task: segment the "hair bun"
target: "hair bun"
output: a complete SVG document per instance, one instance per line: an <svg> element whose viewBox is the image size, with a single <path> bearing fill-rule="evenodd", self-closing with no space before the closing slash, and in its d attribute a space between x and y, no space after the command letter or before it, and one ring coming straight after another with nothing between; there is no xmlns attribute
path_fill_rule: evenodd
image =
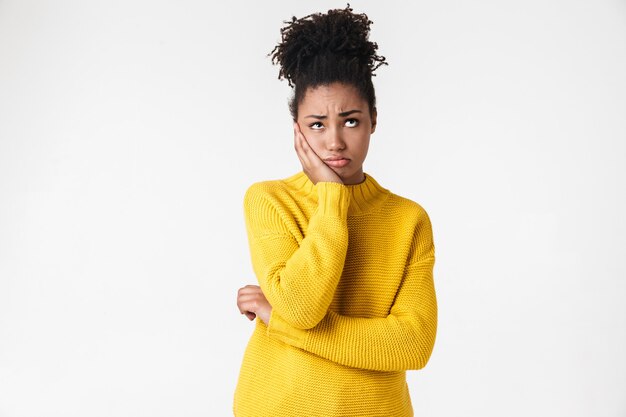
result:
<svg viewBox="0 0 626 417"><path fill-rule="evenodd" d="M373 22L369 20L366 14L355 14L349 4L345 9L328 10L327 14L315 13L299 19L294 16L291 21L283 21L287 24L281 30L281 41L268 55L272 57L272 62L280 66L278 79L287 79L290 86L302 75L314 70L316 66L313 62L321 57L326 60L334 60L359 68L370 76L381 65L387 65L384 57L376 54L379 45L369 41L370 26Z"/></svg>

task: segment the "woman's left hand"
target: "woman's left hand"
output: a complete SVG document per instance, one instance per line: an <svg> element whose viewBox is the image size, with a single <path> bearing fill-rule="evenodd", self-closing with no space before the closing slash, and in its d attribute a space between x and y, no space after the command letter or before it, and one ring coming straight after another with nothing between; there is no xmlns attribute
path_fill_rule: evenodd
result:
<svg viewBox="0 0 626 417"><path fill-rule="evenodd" d="M247 285L238 290L237 304L241 314L245 314L249 320L253 320L257 316L267 325L268 325L272 308L268 301L265 297L261 289L258 285Z"/></svg>

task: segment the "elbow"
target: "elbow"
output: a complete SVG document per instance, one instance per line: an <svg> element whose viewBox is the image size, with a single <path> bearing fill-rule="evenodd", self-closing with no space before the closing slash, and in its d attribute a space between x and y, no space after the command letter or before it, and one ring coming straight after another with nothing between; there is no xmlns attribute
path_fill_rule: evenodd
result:
<svg viewBox="0 0 626 417"><path fill-rule="evenodd" d="M270 303L290 326L297 329L306 330L312 329L320 323L326 315L334 294L334 287L329 287L328 290L316 292L309 290L304 291L300 288L295 288L291 285L285 285L281 275L282 270L277 270L274 274L267 278L266 282L271 283L267 286L268 290L266 297Z"/></svg>
<svg viewBox="0 0 626 417"><path fill-rule="evenodd" d="M419 370L424 368L428 363L433 352L436 338L436 323L431 323L429 326L422 322L419 326L415 327L412 337L413 342L412 344L413 348L411 354L411 358L409 366L407 369L412 370Z"/></svg>
<svg viewBox="0 0 626 417"><path fill-rule="evenodd" d="M423 345L419 347L415 353L412 364L411 365L410 370L420 370L424 368L427 364L432 354L433 349L435 344L431 344L427 346Z"/></svg>
<svg viewBox="0 0 626 417"><path fill-rule="evenodd" d="M295 329L306 330L314 328L325 317L329 305L322 304L321 300L307 300L306 302L300 297L295 296L285 291L272 291L266 297L272 307L282 318L288 325Z"/></svg>
<svg viewBox="0 0 626 417"><path fill-rule="evenodd" d="M407 358L408 360L402 368L402 370L420 370L424 368L428 363L432 353L434 345L433 343L419 343L416 345L414 345L413 350Z"/></svg>

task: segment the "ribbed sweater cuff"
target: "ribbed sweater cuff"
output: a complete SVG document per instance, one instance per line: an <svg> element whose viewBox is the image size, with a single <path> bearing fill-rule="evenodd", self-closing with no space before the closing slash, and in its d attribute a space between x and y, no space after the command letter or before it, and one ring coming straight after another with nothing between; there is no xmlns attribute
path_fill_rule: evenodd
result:
<svg viewBox="0 0 626 417"><path fill-rule="evenodd" d="M346 217L350 203L350 194L347 186L343 184L335 182L319 182L314 186L317 188L318 196L318 204L317 213L324 215L334 215L340 217Z"/></svg>
<svg viewBox="0 0 626 417"><path fill-rule="evenodd" d="M305 343L307 335L307 330L294 328L277 314L275 309L272 309L269 322L267 328L267 335L299 348L303 347Z"/></svg>

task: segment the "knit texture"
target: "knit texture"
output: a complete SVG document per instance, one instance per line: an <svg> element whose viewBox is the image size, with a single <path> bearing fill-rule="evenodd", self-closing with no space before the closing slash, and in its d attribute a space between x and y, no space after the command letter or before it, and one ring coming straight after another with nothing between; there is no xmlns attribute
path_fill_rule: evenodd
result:
<svg viewBox="0 0 626 417"><path fill-rule="evenodd" d="M284 179L258 182L249 187L244 196L244 212L253 268L261 288L273 309L267 327L259 318L255 319L255 328L245 351L234 396L233 411L236 417L414 416L406 379L406 370L420 369L426 365L434 346L437 326L437 306L433 276L435 257L431 224L428 214L418 203L397 195L382 187L366 172L364 182L353 185L325 182L312 183L303 171Z"/></svg>

